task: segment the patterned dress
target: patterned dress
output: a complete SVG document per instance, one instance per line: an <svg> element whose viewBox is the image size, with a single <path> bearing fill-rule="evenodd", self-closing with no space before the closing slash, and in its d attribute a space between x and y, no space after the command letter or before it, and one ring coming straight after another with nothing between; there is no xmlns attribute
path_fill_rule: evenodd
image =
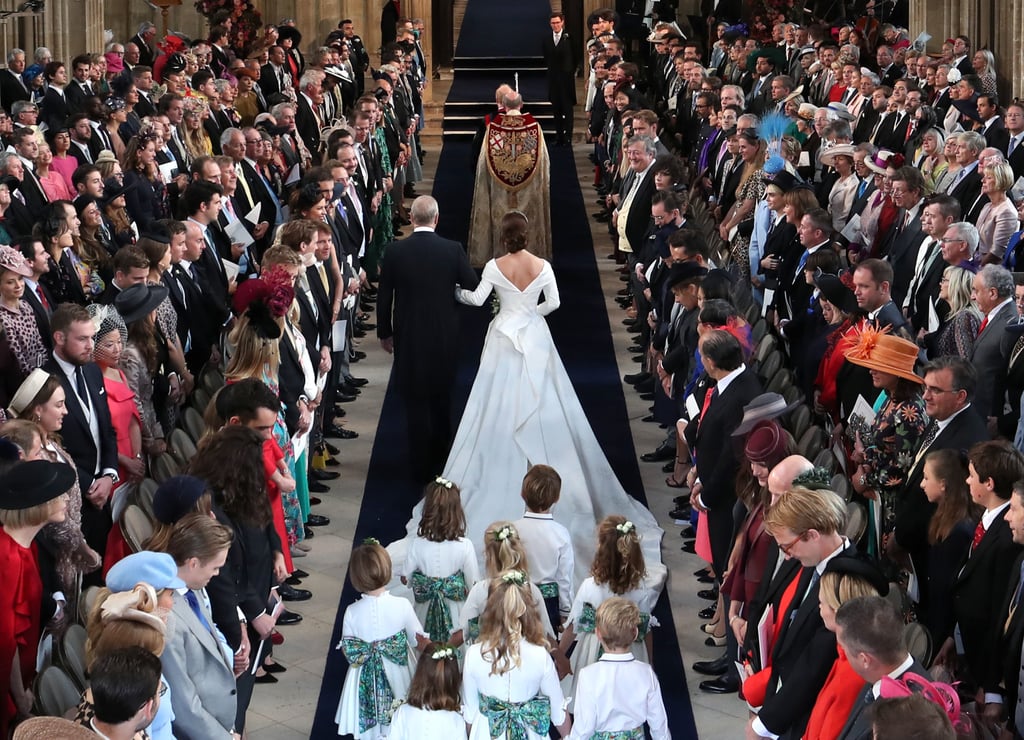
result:
<svg viewBox="0 0 1024 740"><path fill-rule="evenodd" d="M383 256L384 247L394 239L394 231L392 219L392 211L393 201L390 193L385 193L382 198L378 209L373 218L374 233L372 243L363 264L368 274L375 278L377 272L377 267ZM391 173L392 165L386 143L383 127L378 127L372 132L381 155L381 168L384 173Z"/></svg>
<svg viewBox="0 0 1024 740"><path fill-rule="evenodd" d="M0 303L0 318L10 346L17 361L20 374L19 380L23 380L33 370L39 367L47 357L47 352L31 306L25 300L19 299L16 310L4 303Z"/></svg>
<svg viewBox="0 0 1024 740"><path fill-rule="evenodd" d="M281 492L282 505L284 512L286 529L289 547L304 538L302 527L302 516L297 489L290 492ZM284 454L284 460L290 469L294 467L295 457L291 439L287 431L282 407L278 412L273 431L274 438ZM265 367L261 379L275 395L279 396L279 386L276 379L271 377Z"/></svg>
<svg viewBox="0 0 1024 740"><path fill-rule="evenodd" d="M732 260L738 267L742 284L749 285L751 280L749 258L750 237L737 235L732 242ZM750 199L756 203L764 198L766 186L763 169L757 169L742 186L737 197L737 203ZM748 217L742 223L753 219L753 209Z"/></svg>
<svg viewBox="0 0 1024 740"><path fill-rule="evenodd" d="M866 485L878 492L881 502L881 536L891 532L894 525L897 493L902 489L907 471L912 466L916 448L928 422L923 399L919 395L909 400L901 402L888 398L876 416L867 436L863 437L865 464L869 470L866 476Z"/></svg>

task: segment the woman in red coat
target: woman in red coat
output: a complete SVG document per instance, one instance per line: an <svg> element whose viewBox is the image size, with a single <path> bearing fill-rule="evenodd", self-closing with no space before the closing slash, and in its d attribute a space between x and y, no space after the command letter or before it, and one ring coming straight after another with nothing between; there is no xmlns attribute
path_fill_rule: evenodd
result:
<svg viewBox="0 0 1024 740"><path fill-rule="evenodd" d="M3 693L0 708L0 737L5 737L16 718L28 716L33 704L32 684L35 677L36 652L40 636L43 585L40 574L35 537L46 524L63 521L67 506L67 492L75 482L75 470L67 465L39 460L15 463L0 479L0 572L4 573L5 587L0 590L0 687Z"/></svg>
<svg viewBox="0 0 1024 740"><path fill-rule="evenodd" d="M836 740L840 734L865 682L852 668L842 648L838 648L838 656L813 708L804 736L804 740ZM830 560L821 579L819 591L819 603L822 620L828 630L835 632L835 613L841 604L853 598L872 595L884 595L888 593L888 583L876 566L866 559L850 557Z"/></svg>

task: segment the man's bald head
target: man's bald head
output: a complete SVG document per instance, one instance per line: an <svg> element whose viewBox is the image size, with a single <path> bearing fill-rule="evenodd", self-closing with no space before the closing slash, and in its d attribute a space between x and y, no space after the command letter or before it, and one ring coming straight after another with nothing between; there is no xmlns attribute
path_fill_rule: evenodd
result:
<svg viewBox="0 0 1024 740"><path fill-rule="evenodd" d="M772 496L772 503L780 496L791 487L794 479L801 474L814 468L813 463L801 455L793 455L784 459L770 471L768 479L768 489Z"/></svg>
<svg viewBox="0 0 1024 740"><path fill-rule="evenodd" d="M522 96L518 93L511 91L502 98L502 106L508 111L518 111L522 108L523 102Z"/></svg>

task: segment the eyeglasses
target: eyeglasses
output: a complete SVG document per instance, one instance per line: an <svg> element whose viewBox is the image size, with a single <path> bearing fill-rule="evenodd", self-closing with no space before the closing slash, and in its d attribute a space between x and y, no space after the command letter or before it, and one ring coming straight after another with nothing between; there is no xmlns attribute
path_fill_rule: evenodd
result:
<svg viewBox="0 0 1024 740"><path fill-rule="evenodd" d="M926 395L931 395L935 396L950 393L950 394L959 392L958 389L943 389L932 386L925 386L923 394Z"/></svg>
<svg viewBox="0 0 1024 740"><path fill-rule="evenodd" d="M941 244L954 243L964 243L965 240L957 238L943 238L939 240Z"/></svg>
<svg viewBox="0 0 1024 740"><path fill-rule="evenodd" d="M804 539L806 532L800 534L794 539L788 543L783 543L777 540L776 541L780 550L787 555L790 555L792 550L798 542Z"/></svg>

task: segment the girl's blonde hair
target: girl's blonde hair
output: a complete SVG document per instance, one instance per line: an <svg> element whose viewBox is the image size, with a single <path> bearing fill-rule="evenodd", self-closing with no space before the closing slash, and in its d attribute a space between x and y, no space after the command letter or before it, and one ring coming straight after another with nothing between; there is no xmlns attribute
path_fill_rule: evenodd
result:
<svg viewBox="0 0 1024 740"><path fill-rule="evenodd" d="M513 569L529 573L526 553L523 547L521 539L517 530L511 522L501 521L490 524L485 532L484 552L486 569L488 577L493 578L503 571Z"/></svg>
<svg viewBox="0 0 1024 740"><path fill-rule="evenodd" d="M821 578L820 585L821 598L834 610L838 610L842 604L854 598L869 596L879 596L878 591L865 579L853 574L845 573L826 572Z"/></svg>
<svg viewBox="0 0 1024 740"><path fill-rule="evenodd" d="M158 593L150 584L139 583L130 591L115 593L104 587L100 591L89 615L87 626L86 662L90 667L95 660L118 648L140 646L159 657L164 649L166 628L162 617L158 612Z"/></svg>
<svg viewBox="0 0 1024 740"><path fill-rule="evenodd" d="M624 517L620 515L609 515L598 525L598 543L591 569L591 574L598 585L607 584L614 594L620 595L637 588L646 574L646 570L636 527Z"/></svg>
<svg viewBox="0 0 1024 740"><path fill-rule="evenodd" d="M521 571L509 570L492 579L486 604L480 619L481 629L479 641L484 659L491 663L490 675L502 675L521 665L520 640L542 646L548 647L527 576Z"/></svg>
<svg viewBox="0 0 1024 740"><path fill-rule="evenodd" d="M460 488L452 482L439 477L427 485L425 489L423 511L417 532L418 536L433 542L442 542L454 540L465 536L466 522L461 502Z"/></svg>

